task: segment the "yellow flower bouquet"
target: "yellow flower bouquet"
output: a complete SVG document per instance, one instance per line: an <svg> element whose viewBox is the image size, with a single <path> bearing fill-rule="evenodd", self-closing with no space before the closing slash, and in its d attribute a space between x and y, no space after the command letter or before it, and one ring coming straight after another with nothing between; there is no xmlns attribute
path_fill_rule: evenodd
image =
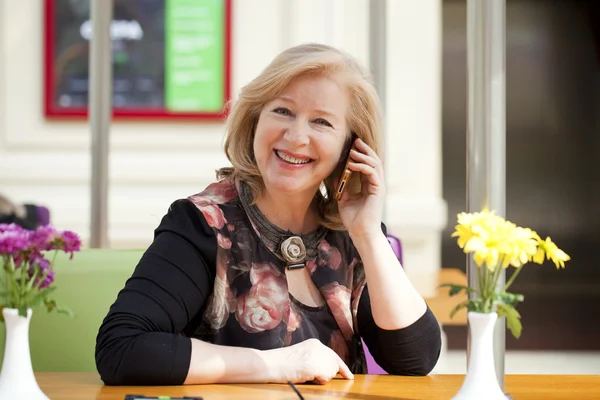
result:
<svg viewBox="0 0 600 400"><path fill-rule="evenodd" d="M520 227L487 210L480 212L458 214L458 223L451 237L457 237L457 244L467 254L471 254L477 266L477 288L450 284L441 285L450 288L449 295L453 296L464 290L471 298L457 305L451 312L451 318L458 311L466 307L470 312L485 313L497 313L498 317L506 317L507 327L516 338L520 337L522 329L520 315L516 309L516 305L524 300L524 295L507 292L524 266L530 262L541 264L546 260L550 260L559 268L563 268L570 257L548 238L542 239L534 230ZM501 271L511 267L515 268L502 289L497 288Z"/></svg>

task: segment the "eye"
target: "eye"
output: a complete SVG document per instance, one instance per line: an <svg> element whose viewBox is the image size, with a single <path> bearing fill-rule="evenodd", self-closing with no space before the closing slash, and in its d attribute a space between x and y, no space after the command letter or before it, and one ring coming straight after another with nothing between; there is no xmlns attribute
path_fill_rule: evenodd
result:
<svg viewBox="0 0 600 400"><path fill-rule="evenodd" d="M319 124L332 128L333 126L326 120L322 118L317 118L314 122L318 124Z"/></svg>
<svg viewBox="0 0 600 400"><path fill-rule="evenodd" d="M286 108L282 107L278 107L273 110L274 113L282 115L290 115L292 114L291 111Z"/></svg>

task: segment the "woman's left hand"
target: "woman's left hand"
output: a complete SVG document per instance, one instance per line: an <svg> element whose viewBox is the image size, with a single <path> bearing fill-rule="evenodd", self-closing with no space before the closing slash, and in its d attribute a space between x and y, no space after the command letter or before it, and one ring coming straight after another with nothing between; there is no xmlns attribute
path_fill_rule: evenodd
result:
<svg viewBox="0 0 600 400"><path fill-rule="evenodd" d="M384 181L384 172L382 163L375 151L360 139L355 139L355 145L357 150L351 149L350 155L351 161L348 167L354 173L360 173L361 185L362 189L360 194L354 198L351 198L348 192L344 191L341 199L338 204L341 218L351 237L360 237L373 234L377 232L381 232L381 226L385 192Z"/></svg>

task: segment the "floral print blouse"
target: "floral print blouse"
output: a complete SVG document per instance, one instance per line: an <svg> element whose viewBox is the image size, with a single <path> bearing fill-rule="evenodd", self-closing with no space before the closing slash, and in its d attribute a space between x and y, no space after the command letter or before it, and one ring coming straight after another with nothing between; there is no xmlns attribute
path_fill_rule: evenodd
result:
<svg viewBox="0 0 600 400"><path fill-rule="evenodd" d="M225 179L210 185L203 191L188 198L199 210L209 226L214 230L218 245L216 256L216 273L213 291L204 309L201 322L190 336L215 344L256 348L263 350L287 346L312 338L317 338L334 350L346 363L354 373L366 373L364 354L358 334L356 317L359 299L366 282L364 271L359 255L349 238L347 232L330 230L317 246L316 257L307 259L306 266L309 270L313 281L325 300L323 307L310 307L294 299L288 291L284 262L264 245L241 204L236 185L230 180Z"/></svg>

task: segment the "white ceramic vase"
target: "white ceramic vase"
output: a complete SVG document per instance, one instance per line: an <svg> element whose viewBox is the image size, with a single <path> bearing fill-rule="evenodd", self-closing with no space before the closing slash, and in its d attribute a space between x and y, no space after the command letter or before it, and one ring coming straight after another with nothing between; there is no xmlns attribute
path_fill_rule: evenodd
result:
<svg viewBox="0 0 600 400"><path fill-rule="evenodd" d="M503 392L498 382L495 370L494 353L493 348L494 334L494 330L498 317L496 313L484 313L468 312L468 318L470 329L470 349L467 373L460 389L452 400L506 400L507 396Z"/></svg>
<svg viewBox="0 0 600 400"><path fill-rule="evenodd" d="M32 312L31 308L28 310L27 317L19 316L17 309L6 308L2 310L6 332L6 340L2 368L0 374L0 399L13 400L13 399L42 400L48 400L48 397L41 391L34 375L30 354L29 339L29 329Z"/></svg>

